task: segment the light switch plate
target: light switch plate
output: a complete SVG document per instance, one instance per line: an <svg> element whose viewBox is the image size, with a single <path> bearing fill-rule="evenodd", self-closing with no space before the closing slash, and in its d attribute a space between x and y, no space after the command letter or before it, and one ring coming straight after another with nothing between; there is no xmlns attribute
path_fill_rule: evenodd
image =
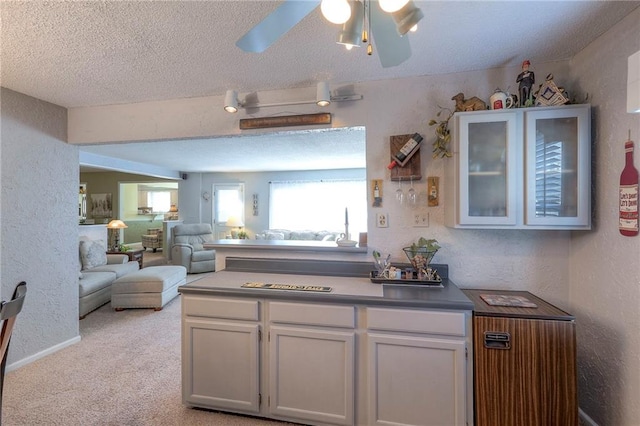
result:
<svg viewBox="0 0 640 426"><path fill-rule="evenodd" d="M414 215L414 219L413 224L414 227L429 227L429 213L427 212L420 213L416 212Z"/></svg>

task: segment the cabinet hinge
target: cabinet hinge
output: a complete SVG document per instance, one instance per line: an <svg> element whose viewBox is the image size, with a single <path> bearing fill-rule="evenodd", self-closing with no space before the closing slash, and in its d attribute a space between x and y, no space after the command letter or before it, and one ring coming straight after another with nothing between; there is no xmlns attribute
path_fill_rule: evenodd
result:
<svg viewBox="0 0 640 426"><path fill-rule="evenodd" d="M268 396L268 407L270 407L270 396Z"/></svg>
<svg viewBox="0 0 640 426"><path fill-rule="evenodd" d="M268 342L270 342L270 330L268 333Z"/></svg>
<svg viewBox="0 0 640 426"><path fill-rule="evenodd" d="M468 359L468 348L465 347L465 359Z"/></svg>
<svg viewBox="0 0 640 426"><path fill-rule="evenodd" d="M258 331L258 340L261 341L262 341L262 332L260 328Z"/></svg>
<svg viewBox="0 0 640 426"><path fill-rule="evenodd" d="M261 406L262 400L262 396L260 392L259 394L258 398L258 402L259 406Z"/></svg>

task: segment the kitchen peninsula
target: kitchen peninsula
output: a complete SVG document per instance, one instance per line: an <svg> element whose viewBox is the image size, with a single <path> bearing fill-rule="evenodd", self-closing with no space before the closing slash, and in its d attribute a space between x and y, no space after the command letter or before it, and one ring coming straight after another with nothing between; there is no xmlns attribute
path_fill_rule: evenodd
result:
<svg viewBox="0 0 640 426"><path fill-rule="evenodd" d="M471 352L471 314L474 305L447 277L446 264L440 269L443 286L375 284L366 276L339 276L252 272L246 272L258 259L233 259L231 267L181 287L182 299L182 375L183 403L188 406L233 412L306 424L321 425L431 424L464 425L473 423ZM278 289L255 288L266 284L277 284ZM310 289L315 291L288 290L284 288Z"/></svg>
<svg viewBox="0 0 640 426"><path fill-rule="evenodd" d="M295 240L262 240L240 239L225 239L203 244L203 248L216 250L216 272L225 269L225 259L230 256L249 258L275 258L282 257L300 259L349 260L367 261L367 247L339 247L335 241Z"/></svg>

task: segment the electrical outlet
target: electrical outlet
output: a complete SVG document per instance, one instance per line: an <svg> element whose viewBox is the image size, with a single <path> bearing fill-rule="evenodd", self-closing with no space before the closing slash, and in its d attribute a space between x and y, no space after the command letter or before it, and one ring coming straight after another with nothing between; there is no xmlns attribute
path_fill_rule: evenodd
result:
<svg viewBox="0 0 640 426"><path fill-rule="evenodd" d="M377 213L376 218L376 226L379 228L384 228L388 227L388 215L385 213Z"/></svg>
<svg viewBox="0 0 640 426"><path fill-rule="evenodd" d="M423 213L415 213L414 215L414 219L413 226L416 227L429 227L429 214L430 213L427 212Z"/></svg>

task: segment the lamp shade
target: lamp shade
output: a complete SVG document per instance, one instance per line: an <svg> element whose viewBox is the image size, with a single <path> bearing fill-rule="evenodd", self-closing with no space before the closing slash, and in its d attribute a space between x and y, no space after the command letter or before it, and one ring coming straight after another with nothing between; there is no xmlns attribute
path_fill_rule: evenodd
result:
<svg viewBox="0 0 640 426"><path fill-rule="evenodd" d="M243 221L237 217L235 216L229 216L229 217L226 222L226 226L229 227L243 227L244 225Z"/></svg>
<svg viewBox="0 0 640 426"><path fill-rule="evenodd" d="M128 226L121 220L113 220L108 223L107 228L112 229L121 229L128 228Z"/></svg>
<svg viewBox="0 0 640 426"><path fill-rule="evenodd" d="M423 12L419 8L415 6L414 2L411 0L401 9L396 12L392 13L393 18L396 24L396 29L400 35L404 35L410 30L418 24L418 23L424 16Z"/></svg>
<svg viewBox="0 0 640 426"><path fill-rule="evenodd" d="M352 11L350 19L344 23L342 29L339 34L337 43L345 45L349 49L355 46L360 46L360 42L364 23L364 5L359 1L350 1L350 6Z"/></svg>
<svg viewBox="0 0 640 426"><path fill-rule="evenodd" d="M234 90L227 90L225 97L224 110L230 113L236 113L238 110L238 105L237 92Z"/></svg>
<svg viewBox="0 0 640 426"><path fill-rule="evenodd" d="M627 91L627 113L640 113L640 51L639 51L629 56L628 61Z"/></svg>
<svg viewBox="0 0 640 426"><path fill-rule="evenodd" d="M318 106L327 106L331 103L330 96L329 84L325 81L317 82L317 93L316 102Z"/></svg>

